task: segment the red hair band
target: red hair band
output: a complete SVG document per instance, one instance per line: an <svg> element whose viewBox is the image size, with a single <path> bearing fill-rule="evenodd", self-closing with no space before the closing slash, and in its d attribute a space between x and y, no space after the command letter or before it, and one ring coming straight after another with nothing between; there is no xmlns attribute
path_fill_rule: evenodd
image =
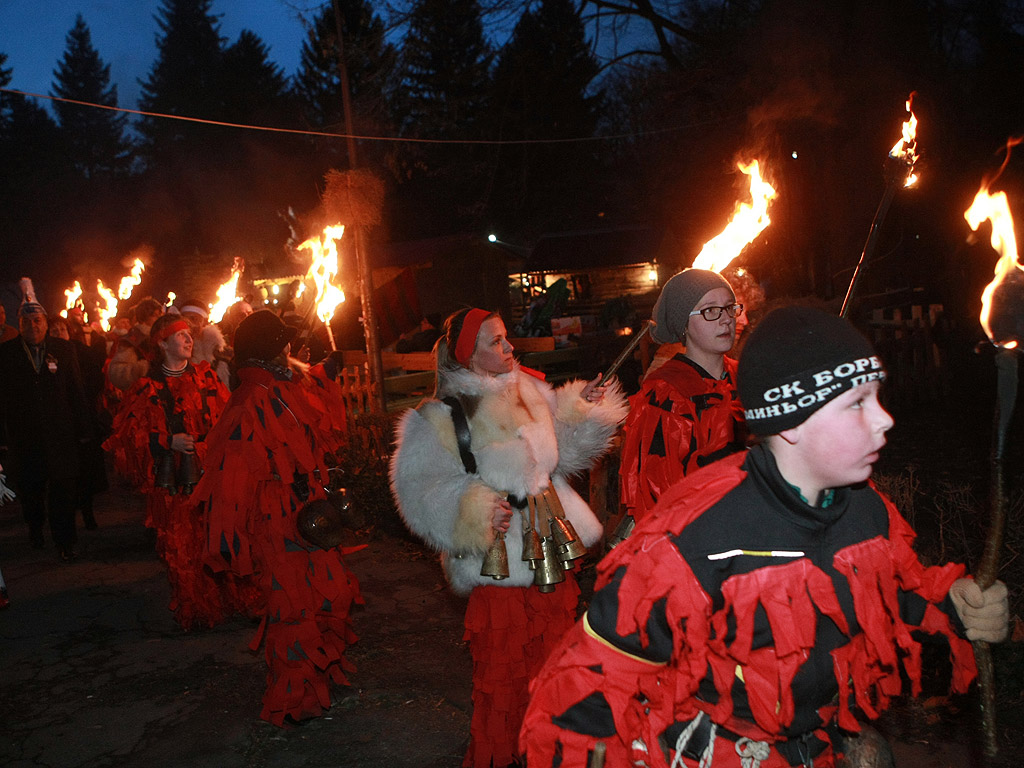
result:
<svg viewBox="0 0 1024 768"><path fill-rule="evenodd" d="M190 332L190 327L186 321L182 320L176 320L163 328L157 333L154 339L155 342L160 342L165 340L179 331L184 330Z"/></svg>
<svg viewBox="0 0 1024 768"><path fill-rule="evenodd" d="M478 333L483 322L492 314L484 309L474 308L469 310L465 316L457 341L454 352L455 359L463 365L468 367L469 360L474 350Z"/></svg>

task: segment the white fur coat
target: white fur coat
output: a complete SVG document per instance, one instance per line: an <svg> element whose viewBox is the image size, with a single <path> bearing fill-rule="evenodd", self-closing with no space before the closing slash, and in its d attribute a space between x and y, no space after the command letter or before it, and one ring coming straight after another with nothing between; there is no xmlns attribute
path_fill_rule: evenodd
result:
<svg viewBox="0 0 1024 768"><path fill-rule="evenodd" d="M553 487L561 500L565 513L586 546L592 546L602 535L602 526L585 502L570 486L565 478L584 470L609 447L610 439L627 412L626 400L617 385L609 387L601 404L590 404L578 395L586 382L573 381L558 389L515 368L511 373L493 377L480 376L464 368L445 375L441 390L461 393L467 409L477 473L467 474L460 459L450 407L432 398L401 416L396 435L397 444L390 470L392 490L406 525L440 553L449 584L457 594L467 594L477 585L526 587L533 583L533 573L522 559L521 515L514 514L506 542L511 577L500 582L479 574L485 552L493 540L492 517L495 501L509 493L522 497Z"/></svg>
<svg viewBox="0 0 1024 768"><path fill-rule="evenodd" d="M193 351L191 360L194 365L203 360L209 363L225 385L229 387L229 371L227 362L218 355L225 347L226 342L222 332L218 326L213 324L207 324L193 340Z"/></svg>

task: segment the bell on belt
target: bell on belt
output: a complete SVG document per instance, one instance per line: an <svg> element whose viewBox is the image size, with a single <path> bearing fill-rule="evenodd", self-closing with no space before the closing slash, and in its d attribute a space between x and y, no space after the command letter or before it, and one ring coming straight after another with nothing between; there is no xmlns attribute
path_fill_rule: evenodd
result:
<svg viewBox="0 0 1024 768"><path fill-rule="evenodd" d="M543 560L539 561L534 572L534 585L543 593L554 592L555 584L565 582L565 570L557 552L558 547L552 538L544 537L542 540Z"/></svg>
<svg viewBox="0 0 1024 768"><path fill-rule="evenodd" d="M508 579L509 573L508 556L503 532L496 531L494 541L485 554L480 572L481 576L489 576L496 580Z"/></svg>
<svg viewBox="0 0 1024 768"><path fill-rule="evenodd" d="M157 460L154 483L155 487L166 489L169 495L174 495L177 490L177 484L174 451L167 451Z"/></svg>
<svg viewBox="0 0 1024 768"><path fill-rule="evenodd" d="M198 483L202 475L202 471L195 453L183 453L178 466L177 481L183 494L189 495Z"/></svg>
<svg viewBox="0 0 1024 768"><path fill-rule="evenodd" d="M536 569L537 563L543 559L543 554L540 536L537 531L534 523L536 510L534 496L527 496L528 509L519 509L523 519L523 531L522 560L527 562L531 570Z"/></svg>
<svg viewBox="0 0 1024 768"><path fill-rule="evenodd" d="M621 519L607 541L607 548L610 550L627 539L635 528L636 522L634 517L627 513Z"/></svg>
<svg viewBox="0 0 1024 768"><path fill-rule="evenodd" d="M587 552L569 520L554 517L549 519L554 539L560 551L560 557L565 563L566 570L571 568L571 561L584 556Z"/></svg>
<svg viewBox="0 0 1024 768"><path fill-rule="evenodd" d="M536 569L539 562L543 561L544 558L541 539L536 530L531 526L528 530L524 531L523 538L523 547L522 560L527 561L531 570Z"/></svg>

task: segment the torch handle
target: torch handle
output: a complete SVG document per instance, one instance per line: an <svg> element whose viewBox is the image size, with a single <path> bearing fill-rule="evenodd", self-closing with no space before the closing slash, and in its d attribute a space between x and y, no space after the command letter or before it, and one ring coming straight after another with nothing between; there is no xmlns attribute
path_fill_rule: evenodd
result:
<svg viewBox="0 0 1024 768"><path fill-rule="evenodd" d="M610 379L632 354L635 349L642 339L650 330L653 321L648 320L640 330L635 333L625 347L607 369L603 373L601 380L601 384L605 384Z"/></svg>

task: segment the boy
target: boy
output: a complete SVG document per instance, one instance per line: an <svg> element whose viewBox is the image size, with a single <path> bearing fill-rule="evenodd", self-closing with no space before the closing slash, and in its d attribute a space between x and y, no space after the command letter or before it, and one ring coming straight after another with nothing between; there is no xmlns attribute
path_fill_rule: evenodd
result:
<svg viewBox="0 0 1024 768"><path fill-rule="evenodd" d="M843 747L840 731L858 732L857 718L876 718L901 689L901 669L917 694L921 677L920 645L910 633L919 631L947 638L953 665L953 690L964 691L976 673L970 640L1000 641L1006 636L1008 617L1006 587L999 583L982 593L959 565L924 568L911 549L914 533L889 501L867 481L893 420L877 401L884 370L867 341L844 320L815 309L792 306L769 314L749 338L739 365L738 386L748 425L760 443L691 475L668 491L629 539L604 559L590 609L554 652L531 687L532 698L520 738L531 768L584 766L600 741L609 765L736 767L833 766Z"/></svg>

